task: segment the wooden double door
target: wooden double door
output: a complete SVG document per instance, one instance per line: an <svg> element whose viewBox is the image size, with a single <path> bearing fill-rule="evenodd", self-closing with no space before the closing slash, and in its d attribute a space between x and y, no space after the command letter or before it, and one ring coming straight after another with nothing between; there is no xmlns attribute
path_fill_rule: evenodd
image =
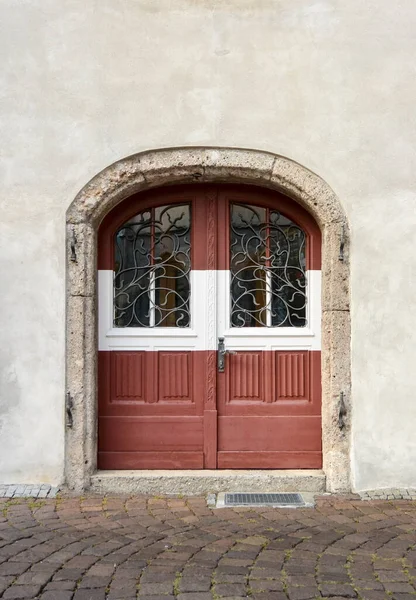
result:
<svg viewBox="0 0 416 600"><path fill-rule="evenodd" d="M133 196L114 209L103 222L99 231L98 275L99 289L99 329L98 468L103 469L268 469L321 468L321 445L320 288L321 238L319 229L310 215L290 199L268 190L249 186L218 185L214 186L197 185L159 189Z"/></svg>

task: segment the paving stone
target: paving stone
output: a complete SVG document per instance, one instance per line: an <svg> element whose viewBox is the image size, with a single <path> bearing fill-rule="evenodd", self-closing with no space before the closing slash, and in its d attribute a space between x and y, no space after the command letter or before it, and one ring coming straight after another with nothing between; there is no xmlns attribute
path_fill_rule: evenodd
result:
<svg viewBox="0 0 416 600"><path fill-rule="evenodd" d="M12 561L10 562L5 562L0 565L0 576L7 575L19 575L30 568L31 564L29 563L22 563L18 561Z"/></svg>
<svg viewBox="0 0 416 600"><path fill-rule="evenodd" d="M0 486L0 498L29 498L27 497L36 498L44 498L48 497L55 498L60 488L50 486L49 484L9 484Z"/></svg>
<svg viewBox="0 0 416 600"><path fill-rule="evenodd" d="M401 571L401 564L396 571L391 570L385 571L381 571L377 572L378 578L381 582L408 582L408 578L407 574Z"/></svg>
<svg viewBox="0 0 416 600"><path fill-rule="evenodd" d="M360 591L360 597L364 600L386 600L391 599L391 596L387 595L386 592L376 591Z"/></svg>
<svg viewBox="0 0 416 600"><path fill-rule="evenodd" d="M260 591L283 591L283 583L278 580L251 580L249 586L253 592Z"/></svg>
<svg viewBox="0 0 416 600"><path fill-rule="evenodd" d="M190 592L206 592L210 590L211 586L211 577L190 578L182 577L180 582L179 587L181 593Z"/></svg>
<svg viewBox="0 0 416 600"><path fill-rule="evenodd" d="M140 584L139 596L145 596L169 594L173 593L173 582L172 581L168 582L150 583Z"/></svg>
<svg viewBox="0 0 416 600"><path fill-rule="evenodd" d="M384 586L387 592L392 592L395 597L398 593L407 593L414 594L415 590L410 584L402 582L389 582L384 584Z"/></svg>
<svg viewBox="0 0 416 600"><path fill-rule="evenodd" d="M341 596L347 598L355 598L357 595L355 591L352 587L348 585L338 584L325 584L321 586L321 592L322 596L328 597L335 596Z"/></svg>
<svg viewBox="0 0 416 600"><path fill-rule="evenodd" d="M41 586L33 585L13 585L6 590L3 595L3 599L12 599L16 600L27 599L32 599L36 597L40 592Z"/></svg>
<svg viewBox="0 0 416 600"><path fill-rule="evenodd" d="M357 589L366 590L384 590L384 588L380 581L373 580L356 580L354 581L354 585Z"/></svg>
<svg viewBox="0 0 416 600"><path fill-rule="evenodd" d="M216 572L215 576L215 581L218 583L241 583L246 581L247 577L244 575L240 574Z"/></svg>
<svg viewBox="0 0 416 600"><path fill-rule="evenodd" d="M41 594L39 598L41 600L72 600L73 594L71 591L46 591Z"/></svg>
<svg viewBox="0 0 416 600"><path fill-rule="evenodd" d="M73 600L105 600L105 596L106 594L105 589L100 590L96 589L86 589L82 590L77 590L73 596Z"/></svg>
<svg viewBox="0 0 416 600"><path fill-rule="evenodd" d="M0 593L5 598L29 598L65 600L143 600L174 599L174 583L178 600L211 600L215 592L222 600L246 598L248 589L252 600L312 600L316 597L331 598L355 598L355 587L363 600L415 600L416 594L408 579L416 576L416 550L412 550L416 528L416 504L410 500L370 500L363 502L355 496L318 498L314 509L285 510L265 508L249 509L208 509L204 498L178 499L133 497L129 498L99 497L52 499L49 486L28 486L22 489L12 485L12 492L23 495L14 502L2 496L7 488L0 486L0 516L0 545ZM28 493L45 495L37 508L23 496Z"/></svg>
<svg viewBox="0 0 416 600"><path fill-rule="evenodd" d="M15 578L14 576L0 576L0 594L5 590L11 585Z"/></svg>
<svg viewBox="0 0 416 600"><path fill-rule="evenodd" d="M254 595L249 596L250 600L287 600L287 597L285 593L281 592L273 592L267 591L269 592L257 592L252 594Z"/></svg>
<svg viewBox="0 0 416 600"><path fill-rule="evenodd" d="M319 591L316 585L315 586L305 587L287 587L287 594L290 600L308 600L319 596Z"/></svg>
<svg viewBox="0 0 416 600"><path fill-rule="evenodd" d="M74 581L51 581L45 586L45 590L52 591L65 591L74 590L78 582Z"/></svg>
<svg viewBox="0 0 416 600"><path fill-rule="evenodd" d="M240 596L244 597L247 595L245 585L240 583L232 583L228 584L219 584L215 585L215 594L221 596L229 597L234 596Z"/></svg>
<svg viewBox="0 0 416 600"><path fill-rule="evenodd" d="M104 576L106 577L98 576L85 576L79 583L79 588L106 588L109 583L111 579L111 576Z"/></svg>
<svg viewBox="0 0 416 600"><path fill-rule="evenodd" d="M45 585L49 580L52 576L53 573L49 571L27 571L18 577L14 584L20 585L27 584L32 584Z"/></svg>
<svg viewBox="0 0 416 600"><path fill-rule="evenodd" d="M295 576L290 576L287 578L288 582L289 585L294 586L314 586L316 582L315 577L312 575L298 576L299 575Z"/></svg>
<svg viewBox="0 0 416 600"><path fill-rule="evenodd" d="M177 596L177 600L212 600L212 596L210 592L199 592L195 593L193 592L191 593L181 593ZM153 600L153 597L149 597L149 600ZM162 596L161 599L162 600Z"/></svg>

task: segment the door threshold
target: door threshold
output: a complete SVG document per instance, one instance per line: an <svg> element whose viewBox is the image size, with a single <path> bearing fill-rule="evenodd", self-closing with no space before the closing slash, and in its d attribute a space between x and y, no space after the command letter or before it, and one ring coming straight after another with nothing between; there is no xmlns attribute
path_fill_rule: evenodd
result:
<svg viewBox="0 0 416 600"><path fill-rule="evenodd" d="M322 470L301 469L297 470L228 470L118 470L98 471L91 476L91 482L90 491L100 494L111 494L178 495L194 496L238 490L243 490L247 492L326 492L326 477Z"/></svg>

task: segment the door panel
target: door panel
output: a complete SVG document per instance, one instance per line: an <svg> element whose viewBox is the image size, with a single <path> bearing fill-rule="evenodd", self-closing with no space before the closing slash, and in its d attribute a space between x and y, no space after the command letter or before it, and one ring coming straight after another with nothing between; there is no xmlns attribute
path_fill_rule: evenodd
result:
<svg viewBox="0 0 416 600"><path fill-rule="evenodd" d="M286 352L274 351L234 351L235 353L226 355L224 373L218 373L218 397L217 404L219 415L229 416L248 415L256 416L277 415L282 416L321 415L321 409L321 354L317 351Z"/></svg>
<svg viewBox="0 0 416 600"><path fill-rule="evenodd" d="M265 451L253 452L227 452L220 451L218 454L218 469L320 469L322 466L322 452L269 452Z"/></svg>
<svg viewBox="0 0 416 600"><path fill-rule="evenodd" d="M263 352L241 352L226 356L226 367L224 373L219 374L218 401L218 468L320 468L322 464L320 401L321 397L320 374L320 352ZM235 388L239 389L240 397L236 397ZM253 356L257 359L254 363Z"/></svg>
<svg viewBox="0 0 416 600"><path fill-rule="evenodd" d="M156 470L161 469L173 470L184 469L204 469L204 456L202 452L187 452L183 451L179 452L125 452L121 453L101 451L99 455L99 468L105 470L120 469L125 470L146 469L152 469Z"/></svg>
<svg viewBox="0 0 416 600"><path fill-rule="evenodd" d="M163 452L180 451L202 451L202 417L166 417L162 420L158 417L131 417L119 417L101 417L101 429L102 433L101 444L101 451L128 452L153 451Z"/></svg>
<svg viewBox="0 0 416 600"><path fill-rule="evenodd" d="M204 268L207 252L206 206L195 189L183 188L151 192L132 198L115 209L102 224L99 234L99 374L98 467L104 469L155 468L180 469L204 467L204 451L208 452L207 443L213 437L203 420L207 395L208 360L206 316L207 312ZM201 297L191 293L200 289ZM214 448L216 452L216 429Z"/></svg>
<svg viewBox="0 0 416 600"><path fill-rule="evenodd" d="M320 231L310 216L294 202L275 193L253 187L200 185L161 189L137 195L112 210L99 229L99 249L98 466L102 469L320 468L321 464L320 265ZM223 337L230 353L226 354L224 372L218 372L217 337Z"/></svg>
<svg viewBox="0 0 416 600"><path fill-rule="evenodd" d="M160 468L203 468L204 427L203 423L207 353L199 351L175 352L171 351L130 352L99 352L99 468L130 469L136 455L138 468L154 468L155 461L159 460ZM200 466L189 467L191 462ZM170 456L174 452L174 459Z"/></svg>
<svg viewBox="0 0 416 600"><path fill-rule="evenodd" d="M252 416L219 416L218 421L218 451L248 452L271 451L284 451L290 449L290 451L319 452L321 448L320 439L320 418L313 416L302 416L295 419L287 416Z"/></svg>
<svg viewBox="0 0 416 600"><path fill-rule="evenodd" d="M320 236L317 226L304 230L290 213L282 216L264 194L243 195L239 190L225 189L219 192L218 244L223 270L219 272L218 335L223 337L227 350L224 373L218 373L218 468L318 468L322 466L321 451L320 270Z"/></svg>

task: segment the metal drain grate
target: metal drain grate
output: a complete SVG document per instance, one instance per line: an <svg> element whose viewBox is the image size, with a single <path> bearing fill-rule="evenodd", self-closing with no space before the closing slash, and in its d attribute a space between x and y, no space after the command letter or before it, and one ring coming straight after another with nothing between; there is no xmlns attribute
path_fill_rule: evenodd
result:
<svg viewBox="0 0 416 600"><path fill-rule="evenodd" d="M296 506L302 506L306 505L300 493L225 493L225 506L230 506L265 505Z"/></svg>

